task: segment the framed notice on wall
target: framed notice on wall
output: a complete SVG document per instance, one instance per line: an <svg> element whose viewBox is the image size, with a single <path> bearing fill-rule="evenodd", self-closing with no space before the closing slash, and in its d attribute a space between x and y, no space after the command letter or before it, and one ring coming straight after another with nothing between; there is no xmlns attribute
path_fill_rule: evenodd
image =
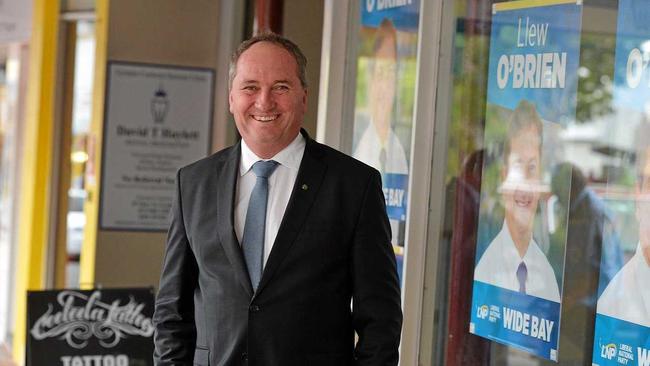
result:
<svg viewBox="0 0 650 366"><path fill-rule="evenodd" d="M116 62L109 62L105 110L102 175L100 206L100 229L108 230L165 231L168 225L167 220L175 185L175 173L180 167L208 155L210 147L213 106L214 70L208 69Z"/></svg>

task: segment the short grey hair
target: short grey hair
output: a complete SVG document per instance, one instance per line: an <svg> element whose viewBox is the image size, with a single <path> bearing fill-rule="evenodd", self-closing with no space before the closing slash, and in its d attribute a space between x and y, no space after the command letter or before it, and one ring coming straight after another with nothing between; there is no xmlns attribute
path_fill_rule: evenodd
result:
<svg viewBox="0 0 650 366"><path fill-rule="evenodd" d="M278 34L270 32L266 32L255 36L242 42L231 56L229 67L229 81L228 86L230 91L234 79L236 75L237 62L243 53L255 44L261 42L267 42L283 48L291 54L295 60L297 65L297 75L303 88L307 89L306 72L307 60L300 47L290 40Z"/></svg>

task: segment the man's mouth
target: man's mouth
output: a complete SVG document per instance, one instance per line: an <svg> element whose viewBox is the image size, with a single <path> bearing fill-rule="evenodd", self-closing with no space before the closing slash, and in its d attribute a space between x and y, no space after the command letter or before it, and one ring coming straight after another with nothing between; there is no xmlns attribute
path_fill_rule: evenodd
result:
<svg viewBox="0 0 650 366"><path fill-rule="evenodd" d="M274 120L278 118L279 114L275 114L273 115L252 115L252 118L257 121L260 122L269 122Z"/></svg>
<svg viewBox="0 0 650 366"><path fill-rule="evenodd" d="M521 194L516 194L514 195L514 199L516 206L521 207L528 207L532 204L532 199L531 195L527 194L523 194L519 193Z"/></svg>

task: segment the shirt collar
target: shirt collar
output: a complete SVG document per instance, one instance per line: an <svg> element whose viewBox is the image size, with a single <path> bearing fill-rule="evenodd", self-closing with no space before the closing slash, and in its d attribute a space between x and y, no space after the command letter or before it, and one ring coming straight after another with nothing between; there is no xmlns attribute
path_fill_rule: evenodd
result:
<svg viewBox="0 0 650 366"><path fill-rule="evenodd" d="M536 245L531 235L528 247L525 254L523 258L521 258L512 238L506 221L504 220L503 226L501 231L499 235L501 239L503 253L504 263L507 267L507 268L516 270L516 269L522 261L528 266L530 265L532 252L532 246Z"/></svg>
<svg viewBox="0 0 650 366"><path fill-rule="evenodd" d="M302 134L298 133L296 137L291 143L271 158L269 159L264 159L260 158L251 150L243 139L241 141L240 177L241 176L245 175L251 168L254 163L260 160L273 160L277 162L281 165L291 169L298 170L301 162L305 147L306 141Z"/></svg>

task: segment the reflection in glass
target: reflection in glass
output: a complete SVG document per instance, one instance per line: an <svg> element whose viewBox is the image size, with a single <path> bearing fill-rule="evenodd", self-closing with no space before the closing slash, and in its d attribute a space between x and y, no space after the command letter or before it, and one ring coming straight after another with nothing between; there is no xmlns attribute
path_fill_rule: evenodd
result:
<svg viewBox="0 0 650 366"><path fill-rule="evenodd" d="M483 140L505 135L507 123L502 123L502 130L486 131L486 120L502 111L486 108L489 51L493 1L484 0L453 0L454 28L442 32L452 32L451 85L438 85L438 107L450 109L446 141L447 152L445 221L438 245L441 250L438 288L446 289L435 306L442 316L436 333L438 348L434 349L435 365L592 365L597 299L627 260L633 256L639 242L632 170L634 143L629 137L641 134L634 131L634 114L613 112L614 59L616 43L617 1L584 2L580 43L580 63L577 74L577 104L574 118L560 128L548 129L545 120L539 178L548 185L536 195L533 183L524 179L536 166L518 157L512 161L498 161L505 157L503 152L485 144ZM536 217L532 222L532 236L545 251L550 263L563 263L564 269L554 269L562 301L558 362L548 361L470 334L468 325L471 302L474 259L486 248L476 248L476 242L489 243L503 227L504 218L479 229L479 219L488 213L493 217L506 217L507 206L514 208L511 222L517 222L524 228L531 224L527 212L537 202ZM508 180L530 188L517 196L516 190L505 190ZM495 197L484 211L478 200L485 194ZM566 259L564 247L551 243L566 243ZM606 143L615 137L619 143ZM644 138L650 141L650 132ZM507 121L504 113L500 120Z"/></svg>
<svg viewBox="0 0 650 366"><path fill-rule="evenodd" d="M89 159L89 136L92 112L95 48L95 29L94 22L80 21L76 23L76 34L72 122L72 141L70 161L70 186L68 192L68 201L66 245L67 258L66 267L66 277L65 286L75 288L79 286L79 261L83 240L86 217L84 211L84 204L87 199L85 185L87 166Z"/></svg>
<svg viewBox="0 0 650 366"><path fill-rule="evenodd" d="M402 278L405 249L405 234L408 197L409 167L415 87L415 72L416 68L419 13L419 1L410 1L386 10L381 10L368 6L362 0L361 5L362 15L358 46L355 115L351 150L354 157L381 171L383 188L392 234L391 242L396 255L399 274Z"/></svg>

